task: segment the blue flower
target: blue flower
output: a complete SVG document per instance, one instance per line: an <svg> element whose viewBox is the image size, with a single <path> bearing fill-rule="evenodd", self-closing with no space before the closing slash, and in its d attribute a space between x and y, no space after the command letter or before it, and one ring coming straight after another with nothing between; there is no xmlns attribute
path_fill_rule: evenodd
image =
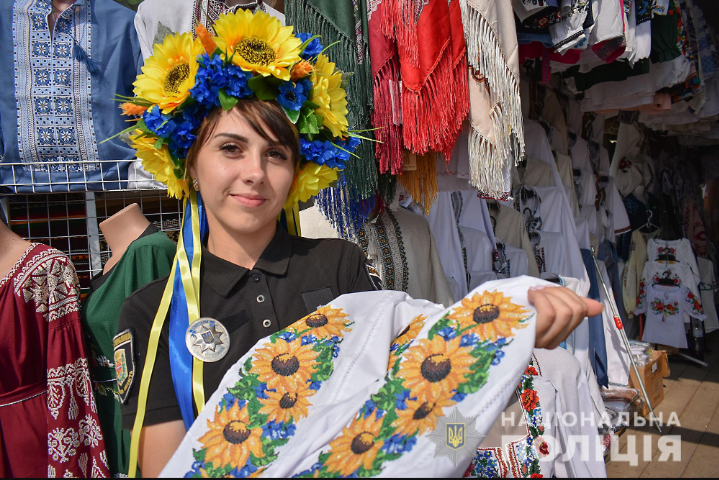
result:
<svg viewBox="0 0 719 480"><path fill-rule="evenodd" d="M269 398L265 392L267 392L267 383L263 383L255 387L255 391L257 399L267 399Z"/></svg>
<svg viewBox="0 0 719 480"><path fill-rule="evenodd" d="M220 405L222 407L224 407L224 410L229 410L238 400L235 396L229 393L227 393L222 397L222 401Z"/></svg>
<svg viewBox="0 0 719 480"><path fill-rule="evenodd" d="M465 399L467 395L458 392L452 397L452 401L459 403L463 402Z"/></svg>
<svg viewBox="0 0 719 480"><path fill-rule="evenodd" d="M287 342L288 343L293 342L297 338L295 333L293 332L284 332L277 337Z"/></svg>
<svg viewBox="0 0 719 480"><path fill-rule="evenodd" d="M337 148L332 142L328 141L315 140L311 142L303 138L301 141L301 153L307 161L313 162L319 165L324 165L330 168L344 170L346 161L350 159L348 155Z"/></svg>
<svg viewBox="0 0 719 480"><path fill-rule="evenodd" d="M231 64L224 67L223 87L228 95L238 98L244 98L253 96L254 93L248 85L248 81L252 78L252 74L233 64Z"/></svg>
<svg viewBox="0 0 719 480"><path fill-rule="evenodd" d="M259 469L252 464L251 458L249 458L246 463L246 464L243 468L239 470L236 468L230 472L229 476L235 478L248 478Z"/></svg>
<svg viewBox="0 0 719 480"><path fill-rule="evenodd" d="M397 409L400 410L406 410L408 407L406 403L406 401L410 399L410 392L408 391L403 391L402 393L396 394L395 394L397 401Z"/></svg>
<svg viewBox="0 0 719 480"><path fill-rule="evenodd" d="M505 352L500 350L498 350L495 354L495 356L492 362L493 367L494 366L498 366L501 362L502 360L505 356Z"/></svg>
<svg viewBox="0 0 719 480"><path fill-rule="evenodd" d="M315 344L318 340L316 336L310 334L303 337L302 336L301 345L303 346L313 344Z"/></svg>
<svg viewBox="0 0 719 480"><path fill-rule="evenodd" d="M457 332L454 328L450 327L446 327L438 332L438 335L445 339L446 342L455 338L457 334Z"/></svg>
<svg viewBox="0 0 719 480"><path fill-rule="evenodd" d="M153 106L144 113L143 118L147 127L159 137L168 138L174 132L177 127L172 115L166 115L161 113L159 106Z"/></svg>
<svg viewBox="0 0 719 480"><path fill-rule="evenodd" d="M302 472L297 476L300 477L307 477L305 476L313 477L315 472L321 469L323 465L319 463L315 463L309 470Z"/></svg>
<svg viewBox="0 0 719 480"><path fill-rule="evenodd" d="M468 335L463 335L460 343L460 347L471 347L475 346L479 343L480 339L478 335L476 334L472 334Z"/></svg>
<svg viewBox="0 0 719 480"><path fill-rule="evenodd" d="M225 80L223 71L224 67L224 62L220 56L209 57L206 53L197 59L200 64L196 77L196 81L195 85L190 92L193 99L200 103L211 107L220 106L219 95L219 90L224 87Z"/></svg>
<svg viewBox="0 0 719 480"><path fill-rule="evenodd" d="M315 38L308 44L301 56L303 59L308 60L320 54L325 49L318 38ZM313 37L313 35L308 33L300 33L296 35L303 43Z"/></svg>
<svg viewBox="0 0 719 480"><path fill-rule="evenodd" d="M203 467L204 466L203 462L194 462L192 466L191 471L187 473L184 477L185 478L193 478L194 476L201 475L200 471Z"/></svg>
<svg viewBox="0 0 719 480"><path fill-rule="evenodd" d="M319 391L321 387L321 382L311 382L309 389L317 391Z"/></svg>
<svg viewBox="0 0 719 480"><path fill-rule="evenodd" d="M308 99L312 84L310 80L304 80L295 84L291 81L285 82L279 87L279 95L276 100L286 109L292 111L299 111Z"/></svg>
<svg viewBox="0 0 719 480"><path fill-rule="evenodd" d="M333 358L337 359L340 353L340 347L336 344L334 344L333 347Z"/></svg>
<svg viewBox="0 0 719 480"><path fill-rule="evenodd" d="M273 421L266 424L262 427L263 431L263 436L269 439L274 441L279 440L285 440L291 437L295 434L296 429L296 425L286 425L283 423L277 423Z"/></svg>
<svg viewBox="0 0 719 480"><path fill-rule="evenodd" d="M412 448L417 444L417 438L415 437L408 438L407 436L394 435L385 442L381 450L390 455L401 455L412 450Z"/></svg>

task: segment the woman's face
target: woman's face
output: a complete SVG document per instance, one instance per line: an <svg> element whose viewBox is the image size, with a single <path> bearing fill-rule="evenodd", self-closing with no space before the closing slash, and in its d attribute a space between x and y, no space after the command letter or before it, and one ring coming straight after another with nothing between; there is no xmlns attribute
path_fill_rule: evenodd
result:
<svg viewBox="0 0 719 480"><path fill-rule="evenodd" d="M216 224L228 232L242 235L253 234L274 227L287 199L295 174L294 162L290 148L276 143L277 137L266 128L267 135L274 141L269 142L256 132L240 113L231 110L222 114L211 136L198 152L196 161L189 172L196 179L205 204L211 230Z"/></svg>

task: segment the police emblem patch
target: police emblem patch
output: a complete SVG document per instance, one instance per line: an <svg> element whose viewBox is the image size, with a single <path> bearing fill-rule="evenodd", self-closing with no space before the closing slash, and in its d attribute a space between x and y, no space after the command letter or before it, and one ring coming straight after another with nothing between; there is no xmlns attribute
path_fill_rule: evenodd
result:
<svg viewBox="0 0 719 480"><path fill-rule="evenodd" d="M476 450L480 443L483 437L475 428L476 418L464 418L459 411L459 409L455 409L450 415L440 418L436 430L427 436L436 444L435 454L435 458L446 457L450 459L456 467L463 460L470 460L474 457Z"/></svg>
<svg viewBox="0 0 719 480"><path fill-rule="evenodd" d="M133 345L133 338L130 330L127 330L117 335L113 340L115 368L118 394L122 403L126 403L135 377L135 363Z"/></svg>

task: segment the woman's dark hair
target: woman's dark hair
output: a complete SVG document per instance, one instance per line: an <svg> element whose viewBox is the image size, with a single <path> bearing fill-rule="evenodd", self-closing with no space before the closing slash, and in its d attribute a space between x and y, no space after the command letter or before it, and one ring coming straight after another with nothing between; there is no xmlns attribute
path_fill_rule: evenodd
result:
<svg viewBox="0 0 719 480"><path fill-rule="evenodd" d="M239 101L232 111L241 114L256 133L269 142L275 143L275 139L270 136L270 131L280 144L289 148L292 155L292 161L298 166L300 159L300 142L299 133L296 127L289 119L281 106L275 101L262 101L255 99ZM199 151L211 138L223 113L223 108L217 107L204 119L198 131L197 139L188 153L187 162L187 172L196 161Z"/></svg>

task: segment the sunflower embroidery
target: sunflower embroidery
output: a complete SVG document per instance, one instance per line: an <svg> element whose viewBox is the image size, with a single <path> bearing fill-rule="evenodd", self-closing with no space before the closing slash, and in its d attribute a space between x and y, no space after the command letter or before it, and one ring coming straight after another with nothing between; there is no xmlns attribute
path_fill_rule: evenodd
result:
<svg viewBox="0 0 719 480"><path fill-rule="evenodd" d="M135 88L134 92L136 96L146 101L159 106L163 114L168 114L184 103L190 96L190 91L195 85L195 80L199 67L197 57L204 52L204 48L199 40L194 40L191 33L168 35L162 45L156 44L154 55L148 59L142 69L143 73L139 75L134 84Z"/></svg>
<svg viewBox="0 0 719 480"><path fill-rule="evenodd" d="M377 418L376 412L363 419L357 419L348 427L343 429L342 435L330 443L330 455L325 464L329 471L344 477L350 476L363 466L366 471L372 470L373 464L384 443L379 437L383 422L382 418Z"/></svg>
<svg viewBox="0 0 719 480"><path fill-rule="evenodd" d="M460 338L448 341L440 336L436 336L433 340L424 339L417 345L410 348L405 355L398 377L404 379L404 386L411 391L411 398L429 402L436 402L449 392L456 390L460 384L465 382L465 375L470 374L470 368L475 361L471 354L471 348L460 347Z"/></svg>
<svg viewBox="0 0 719 480"><path fill-rule="evenodd" d="M417 434L421 436L436 429L438 419L444 416L444 408L453 406L455 403L451 398L452 394L446 394L442 397L435 401L409 400L406 403L408 407L404 410L399 410L397 413L399 417L393 425L396 429L396 435L412 436Z"/></svg>
<svg viewBox="0 0 719 480"><path fill-rule="evenodd" d="M388 368L388 370L391 370L404 352L407 346L411 344L416 339L426 323L427 317L422 315L420 315L412 321L408 327L396 338L390 348L390 358Z"/></svg>
<svg viewBox="0 0 719 480"><path fill-rule="evenodd" d="M268 415L267 422L284 423L297 422L308 416L308 409L311 405L308 399L317 392L314 390L310 389L309 385L304 385L297 389L288 389L279 387L274 390L266 392L267 399L261 399L263 406L259 413L262 415Z"/></svg>
<svg viewBox="0 0 719 480"><path fill-rule="evenodd" d="M255 361L252 372L257 374L261 382L267 383L268 390L283 388L294 392L308 384L317 367L316 361L319 354L309 345L302 346L298 341L289 342L279 339L274 344L270 343L257 351L255 355Z"/></svg>
<svg viewBox="0 0 719 480"><path fill-rule="evenodd" d="M330 305L319 309L314 313L304 318L302 321L307 327L312 329L311 333L319 338L328 339L335 337L343 336L345 332L349 330L348 321L349 315L344 313L341 309L333 309Z"/></svg>
<svg viewBox="0 0 719 480"><path fill-rule="evenodd" d="M251 11L240 10L235 14L223 14L215 23L214 28L217 35L216 44L234 64L246 71L255 73L266 77L273 76L285 81L290 81L290 67L301 61L300 52L302 41L293 34L294 28L290 26L284 27L279 20L263 12L252 13Z"/></svg>
<svg viewBox="0 0 719 480"><path fill-rule="evenodd" d="M216 470L230 465L237 466L245 466L251 454L258 458L264 458L262 443L262 428L250 428L250 419L247 406L240 408L239 403L235 403L230 409L220 412L218 407L216 411L214 421L207 421L209 430L198 442L206 449L205 462L212 465Z"/></svg>
<svg viewBox="0 0 719 480"><path fill-rule="evenodd" d="M477 333L482 341L495 342L502 338L508 338L512 336L512 330L526 327L523 323L529 312L520 306L512 303L510 297L506 297L499 291L476 294L471 298L463 299L460 306L449 315L449 319L458 322L460 329L472 328L473 332Z"/></svg>
<svg viewBox="0 0 719 480"><path fill-rule="evenodd" d="M138 159L141 159L146 171L152 174L156 180L166 185L168 189L168 195L175 198L182 199L184 195L189 195L189 185L187 181L178 179L174 172L174 163L167 145L158 150L155 145L155 141L150 137L141 135L141 132L137 131L137 134L130 137L133 143L132 147L136 150Z"/></svg>

